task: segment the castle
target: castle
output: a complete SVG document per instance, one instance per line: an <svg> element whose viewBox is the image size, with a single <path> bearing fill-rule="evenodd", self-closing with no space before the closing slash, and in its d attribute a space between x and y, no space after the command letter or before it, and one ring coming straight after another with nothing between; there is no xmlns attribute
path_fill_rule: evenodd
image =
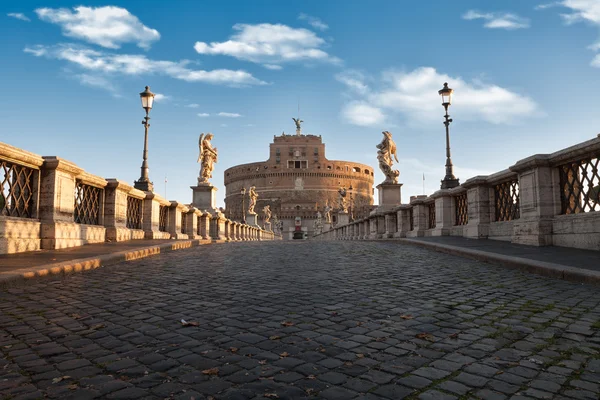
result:
<svg viewBox="0 0 600 400"><path fill-rule="evenodd" d="M294 227L296 217L301 217L302 229L310 236L313 232L314 221L318 211L323 214L324 208L327 204L332 208L332 222L336 224L336 212L339 198L338 188L346 188L348 194L346 198L351 218L357 219L367 216L372 209L373 195L374 172L371 166L349 161L328 160L325 155L325 146L320 135L303 135L299 123L296 119L296 135L283 134L275 137L269 148L269 158L265 161L236 165L224 171L226 216L233 220L243 220L242 188L256 187L258 196L256 211L262 210L264 206L269 205L272 212L282 223L285 238L289 238ZM246 197L244 207L248 207L248 198ZM259 221L263 216L259 211Z"/></svg>

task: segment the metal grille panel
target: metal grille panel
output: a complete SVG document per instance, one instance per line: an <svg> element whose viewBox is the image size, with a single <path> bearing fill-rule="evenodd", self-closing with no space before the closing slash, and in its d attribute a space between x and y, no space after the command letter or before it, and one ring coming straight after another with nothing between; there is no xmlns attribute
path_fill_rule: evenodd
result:
<svg viewBox="0 0 600 400"><path fill-rule="evenodd" d="M413 231L414 229L414 214L412 206L409 211L409 221L410 231Z"/></svg>
<svg viewBox="0 0 600 400"><path fill-rule="evenodd" d="M34 218L34 190L37 186L37 182L34 182L35 178L34 169L19 165L13 164L7 161L0 160L0 215L7 216L25 218Z"/></svg>
<svg viewBox="0 0 600 400"><path fill-rule="evenodd" d="M182 213L181 214L181 233L184 234L186 233L187 225L187 223L186 214Z"/></svg>
<svg viewBox="0 0 600 400"><path fill-rule="evenodd" d="M520 218L519 195L519 183L517 178L513 180L504 182L494 186L495 206L495 221L508 221L515 220Z"/></svg>
<svg viewBox="0 0 600 400"><path fill-rule="evenodd" d="M428 204L428 229L431 229L436 227L436 219L435 202Z"/></svg>
<svg viewBox="0 0 600 400"><path fill-rule="evenodd" d="M462 194L454 197L455 201L455 225L466 225L468 222L468 206L467 193Z"/></svg>
<svg viewBox="0 0 600 400"><path fill-rule="evenodd" d="M100 224L100 220L103 189L84 184L80 181L77 181L75 187L74 222L79 224L98 225Z"/></svg>
<svg viewBox="0 0 600 400"><path fill-rule="evenodd" d="M195 233L199 236L201 236L202 235L201 230L201 216L197 216L197 233Z"/></svg>
<svg viewBox="0 0 600 400"><path fill-rule="evenodd" d="M168 216L168 211L169 207L167 206L161 205L159 208L159 231L162 232L167 232Z"/></svg>
<svg viewBox="0 0 600 400"><path fill-rule="evenodd" d="M142 229L142 200L129 196L127 198L126 223L126 227L130 229Z"/></svg>
<svg viewBox="0 0 600 400"><path fill-rule="evenodd" d="M565 164L559 167L561 191L561 214L573 214L600 211L600 176L599 172L600 164L600 157L579 160L581 161Z"/></svg>

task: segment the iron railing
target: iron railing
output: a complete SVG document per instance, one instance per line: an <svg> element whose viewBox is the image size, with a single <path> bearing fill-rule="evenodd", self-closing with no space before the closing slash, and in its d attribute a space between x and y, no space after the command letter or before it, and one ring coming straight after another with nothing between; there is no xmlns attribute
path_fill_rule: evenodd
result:
<svg viewBox="0 0 600 400"><path fill-rule="evenodd" d="M197 230L196 234L199 236L203 235L202 234L201 229L201 216L197 216Z"/></svg>
<svg viewBox="0 0 600 400"><path fill-rule="evenodd" d="M589 158L569 163L559 166L561 194L561 214L573 214L600 211L600 176L599 172L600 164L600 157Z"/></svg>
<svg viewBox="0 0 600 400"><path fill-rule="evenodd" d="M167 232L168 226L168 213L169 207L164 205L160 205L159 208L159 231L162 232Z"/></svg>
<svg viewBox="0 0 600 400"><path fill-rule="evenodd" d="M187 225L187 221L186 214L182 213L181 214L181 233L184 234L186 233Z"/></svg>
<svg viewBox="0 0 600 400"><path fill-rule="evenodd" d="M410 231L413 231L414 229L414 215L413 208L412 206L409 210L409 221Z"/></svg>
<svg viewBox="0 0 600 400"><path fill-rule="evenodd" d="M126 227L130 229L142 229L142 200L134 197L128 196L127 198L126 221Z"/></svg>
<svg viewBox="0 0 600 400"><path fill-rule="evenodd" d="M431 229L436 227L436 217L435 202L428 204L428 229Z"/></svg>
<svg viewBox="0 0 600 400"><path fill-rule="evenodd" d="M498 184L494 186L495 208L495 221L508 221L515 220L520 218L519 195L519 184L518 179L515 179Z"/></svg>
<svg viewBox="0 0 600 400"><path fill-rule="evenodd" d="M37 191L37 180L38 176L35 169L11 163L0 159L0 215L5 216L25 218L31 218L35 217L34 202L34 195Z"/></svg>
<svg viewBox="0 0 600 400"><path fill-rule="evenodd" d="M455 225L466 225L468 222L468 206L467 193L464 193L454 197L455 203Z"/></svg>
<svg viewBox="0 0 600 400"><path fill-rule="evenodd" d="M85 184L78 180L75 185L74 222L79 224L100 225L100 220L103 194L104 189Z"/></svg>

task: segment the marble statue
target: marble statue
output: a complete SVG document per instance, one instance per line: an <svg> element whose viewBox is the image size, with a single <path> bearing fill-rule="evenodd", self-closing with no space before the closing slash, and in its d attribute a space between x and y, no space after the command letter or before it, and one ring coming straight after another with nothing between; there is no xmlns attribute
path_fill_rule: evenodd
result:
<svg viewBox="0 0 600 400"><path fill-rule="evenodd" d="M210 142L213 137L213 133L207 133L206 136L203 132L199 138L199 154L197 162L201 163L200 175L198 179L198 183L209 183L209 179L212 178L212 172L214 168L214 165L217 161L217 148L213 148Z"/></svg>
<svg viewBox="0 0 600 400"><path fill-rule="evenodd" d="M325 222L331 224L332 220L331 219L331 213L332 207L328 205L328 202L326 202L326 204L324 208Z"/></svg>
<svg viewBox="0 0 600 400"><path fill-rule="evenodd" d="M339 196L339 211L344 213L347 212L346 198L347 192L345 188L341 188L338 190Z"/></svg>
<svg viewBox="0 0 600 400"><path fill-rule="evenodd" d="M386 178L382 184L397 184L398 182L399 171L391 169L394 161L398 162L396 145L392 138L392 134L387 131L382 132L384 137L381 143L376 146L378 150L377 155L379 166Z"/></svg>
<svg viewBox="0 0 600 400"><path fill-rule="evenodd" d="M271 218L271 214L270 205L266 205L263 209L264 217L264 221L265 223L269 223Z"/></svg>
<svg viewBox="0 0 600 400"><path fill-rule="evenodd" d="M258 197L258 195L255 190L255 186L251 186L249 190L249 195L250 201L248 210L248 214L252 215L256 215L258 214L254 211L254 207L256 206L256 201Z"/></svg>

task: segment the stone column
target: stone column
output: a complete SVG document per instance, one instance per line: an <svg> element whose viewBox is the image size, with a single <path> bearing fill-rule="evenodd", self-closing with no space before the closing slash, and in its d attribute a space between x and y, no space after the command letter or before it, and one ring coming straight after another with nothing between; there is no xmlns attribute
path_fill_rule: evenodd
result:
<svg viewBox="0 0 600 400"><path fill-rule="evenodd" d="M465 181L461 186L467 190L468 216L468 221L463 231L463 236L469 238L488 238L491 218L490 199L490 189L486 182L486 176L476 176Z"/></svg>
<svg viewBox="0 0 600 400"><path fill-rule="evenodd" d="M378 228L378 219L376 215L372 215L370 216L369 217L369 227L370 229L368 238L371 239L375 239L377 238Z"/></svg>
<svg viewBox="0 0 600 400"><path fill-rule="evenodd" d="M202 239L205 240L210 240L211 238L211 225L212 215L204 210L200 218L200 234Z"/></svg>
<svg viewBox="0 0 600 400"><path fill-rule="evenodd" d="M396 212L396 217L397 229L395 233L394 232L394 237L398 238L402 238L407 236L407 234L410 230L410 209L413 207L410 205L401 205Z"/></svg>
<svg viewBox="0 0 600 400"><path fill-rule="evenodd" d="M172 201L169 209L169 213L168 230L171 235L171 239L188 239L188 234L182 232L182 218L186 218L184 217L188 210L188 207L176 201ZM186 231L187 233L187 226Z"/></svg>
<svg viewBox="0 0 600 400"><path fill-rule="evenodd" d="M427 228L427 208L424 203L424 200L428 197L423 195L421 196L411 197L410 205L412 206L413 214L413 230L406 233L406 237L420 237L424 236L425 231Z"/></svg>
<svg viewBox="0 0 600 400"><path fill-rule="evenodd" d="M186 233L189 239L194 239L199 238L197 233L198 229L198 224L197 213L200 211L191 205L185 215L186 221Z"/></svg>
<svg viewBox="0 0 600 400"><path fill-rule="evenodd" d="M513 221L513 243L541 246L547 246L552 245L552 221L560 207L560 201L556 205L555 194L560 192L560 187L554 188L554 181L558 187L558 171L550 166L549 155L535 155L519 161L508 169L519 174L519 198L520 218Z"/></svg>
<svg viewBox="0 0 600 400"><path fill-rule="evenodd" d="M449 236L453 225L454 210L453 199L449 189L443 189L435 192L431 196L435 201L435 209L436 225L430 234L433 236Z"/></svg>
<svg viewBox="0 0 600 400"><path fill-rule="evenodd" d="M105 192L105 215L106 237L106 241L123 241L135 239L143 239L145 236L143 229L131 229L127 228L127 200L128 196L142 200L146 198L146 192L136 189L124 182L114 179L107 179L107 184ZM139 212L143 217L143 202Z"/></svg>
<svg viewBox="0 0 600 400"><path fill-rule="evenodd" d="M144 231L145 239L169 239L172 235L167 232L161 232L159 228L160 212L160 206L170 206L170 202L153 192L145 192L146 196L143 202L143 217L142 226Z"/></svg>
<svg viewBox="0 0 600 400"><path fill-rule="evenodd" d="M226 225L225 226L226 220L224 216L221 212L217 212L211 220L212 240L220 240L225 241L227 240Z"/></svg>
<svg viewBox="0 0 600 400"><path fill-rule="evenodd" d="M371 226L370 228L371 222L372 221L368 218L370 217L366 217L363 222L364 226L363 232L364 230L364 235L362 239L367 240L365 239L369 239L371 231Z"/></svg>
<svg viewBox="0 0 600 400"><path fill-rule="evenodd" d="M393 210L385 214L385 227L384 238L393 238L397 231L397 210L396 212L394 208Z"/></svg>

